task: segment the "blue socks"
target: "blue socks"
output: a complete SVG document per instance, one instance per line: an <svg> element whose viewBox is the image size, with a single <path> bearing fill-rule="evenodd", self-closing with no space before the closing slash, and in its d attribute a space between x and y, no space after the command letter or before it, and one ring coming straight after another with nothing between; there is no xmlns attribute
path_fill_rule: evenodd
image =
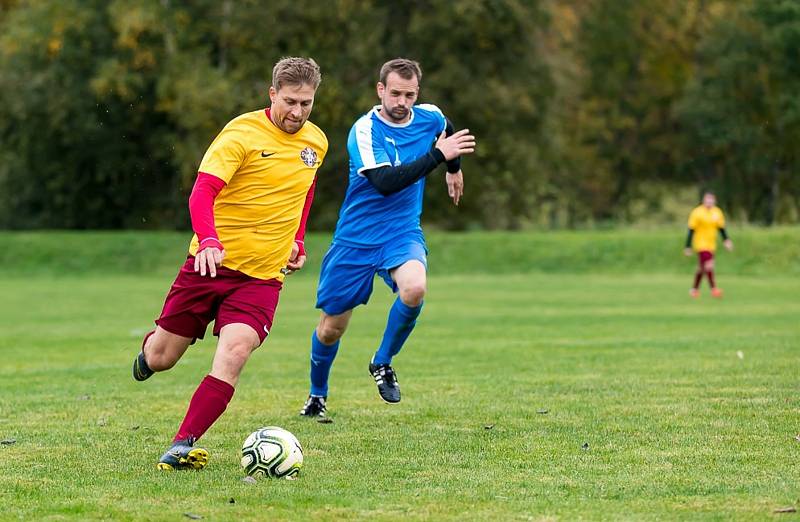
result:
<svg viewBox="0 0 800 522"><path fill-rule="evenodd" d="M316 396L321 396L326 397L328 393L328 381L330 370L339 348L339 340L332 345L324 345L317 337L315 329L311 337L310 379L311 383L310 394Z"/></svg>
<svg viewBox="0 0 800 522"><path fill-rule="evenodd" d="M415 326L417 318L422 310L423 303L416 307L410 307L404 304L398 296L390 310L386 328L381 344L373 358L372 362L377 365L382 364L391 364L392 359L400 350Z"/></svg>

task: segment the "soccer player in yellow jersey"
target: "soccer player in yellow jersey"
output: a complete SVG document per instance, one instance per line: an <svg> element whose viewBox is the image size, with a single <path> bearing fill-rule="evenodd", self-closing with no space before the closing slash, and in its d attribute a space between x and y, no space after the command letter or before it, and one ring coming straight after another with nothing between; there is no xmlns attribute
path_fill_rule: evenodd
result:
<svg viewBox="0 0 800 522"><path fill-rule="evenodd" d="M703 275L707 276L713 297L722 297L722 290L716 286L714 274L714 254L716 250L716 237L719 232L723 239L725 248L731 252L734 246L725 229L725 218L721 209L716 206L716 196L711 192L704 192L703 202L690 213L688 224L688 233L685 248L685 255L690 256L697 252L699 264L695 275L693 287L689 290L691 297L695 298L699 297L699 288Z"/></svg>
<svg viewBox="0 0 800 522"><path fill-rule="evenodd" d="M303 243L306 220L313 196L317 170L324 159L328 146L326 135L308 119L321 78L319 68L313 60L304 58L284 58L275 65L269 91L270 107L241 115L229 122L214 140L203 157L189 203L192 226L195 234L190 243L188 256L169 292L155 330L147 334L133 368L134 379L143 381L155 373L172 368L193 342L204 337L209 322L214 321L213 333L218 339L210 373L204 378L195 392L171 446L158 462L158 469L202 469L208 461L208 451L193 445L226 409L245 363L270 332L284 275L302 268L306 258Z"/></svg>

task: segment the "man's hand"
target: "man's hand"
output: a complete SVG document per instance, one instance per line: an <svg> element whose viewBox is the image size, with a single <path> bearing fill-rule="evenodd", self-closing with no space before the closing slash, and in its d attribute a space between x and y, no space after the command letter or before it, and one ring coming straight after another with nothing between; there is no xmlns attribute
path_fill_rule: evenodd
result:
<svg viewBox="0 0 800 522"><path fill-rule="evenodd" d="M473 152L476 144L475 137L469 133L469 129L462 129L447 137L444 131L440 135L435 145L442 153L447 161Z"/></svg>
<svg viewBox="0 0 800 522"><path fill-rule="evenodd" d="M448 189L448 193L456 206L458 206L461 197L464 191L464 184L462 171L460 170L455 173L446 173L446 181Z"/></svg>
<svg viewBox="0 0 800 522"><path fill-rule="evenodd" d="M684 249L684 255L688 256L686 257L690 257L693 255L693 251L692 248L687 247L685 248Z"/></svg>
<svg viewBox="0 0 800 522"><path fill-rule="evenodd" d="M289 275L302 268L306 260L306 255L299 255L300 248L297 242L294 242L292 248L291 254L286 267L283 271L285 275Z"/></svg>
<svg viewBox="0 0 800 522"><path fill-rule="evenodd" d="M733 249L733 244L732 240L728 239L725 239L723 243L725 248L729 251L732 251Z"/></svg>
<svg viewBox="0 0 800 522"><path fill-rule="evenodd" d="M225 256L225 251L214 247L208 247L199 251L195 256L194 269L195 272L199 272L201 276L205 276L207 271L212 278L216 277L217 267L220 266Z"/></svg>

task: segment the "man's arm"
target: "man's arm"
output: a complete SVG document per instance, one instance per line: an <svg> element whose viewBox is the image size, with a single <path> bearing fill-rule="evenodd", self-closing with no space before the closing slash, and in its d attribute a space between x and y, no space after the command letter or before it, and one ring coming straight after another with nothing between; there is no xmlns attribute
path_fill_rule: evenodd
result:
<svg viewBox="0 0 800 522"><path fill-rule="evenodd" d="M313 201L315 192L315 187L317 179L316 175L307 193L303 209L300 223L297 231L295 235L295 242L299 249L298 255L306 256L306 252L304 246L304 237L305 237L307 221Z"/></svg>
<svg viewBox="0 0 800 522"><path fill-rule="evenodd" d="M720 227L719 230L721 235L723 239L723 243L726 249L730 251L732 251L733 247L733 243L731 239L729 237L724 227Z"/></svg>
<svg viewBox="0 0 800 522"><path fill-rule="evenodd" d="M443 154L437 147L433 149L413 162L396 166L382 166L361 172L382 195L387 196L400 191L416 182L430 173L441 163L446 160Z"/></svg>
<svg viewBox="0 0 800 522"><path fill-rule="evenodd" d="M298 229L295 235L295 240L284 274L288 275L302 268L306 259L306 251L304 245L304 240L308 216L312 205L315 191L315 187L317 178L315 177L307 193Z"/></svg>
<svg viewBox="0 0 800 522"><path fill-rule="evenodd" d="M459 156L446 162L447 166L447 172L451 174L458 173L461 169L461 157ZM447 118L445 118L446 125L445 128L445 136L448 137L452 136L455 132L454 126L451 121Z"/></svg>
<svg viewBox="0 0 800 522"><path fill-rule="evenodd" d="M691 256L693 252L692 253L692 248L691 248L694 231L691 227L690 229L689 227L685 244L684 252L686 256Z"/></svg>
<svg viewBox="0 0 800 522"><path fill-rule="evenodd" d="M474 136L469 134L469 129L462 129L448 137L443 130L434 147L427 153L413 162L396 166L383 166L365 170L361 172L381 194L385 196L398 192L411 185L434 170L440 163L453 160L474 151L475 141Z"/></svg>
<svg viewBox="0 0 800 522"><path fill-rule="evenodd" d="M199 243L197 254L195 258L195 271L200 271L201 277L205 275L207 267L211 277L216 277L216 266L220 264L224 257L224 248L219 239L216 229L213 211L215 198L226 184L222 179L207 173L199 172L189 199L189 208L193 231L197 234Z"/></svg>

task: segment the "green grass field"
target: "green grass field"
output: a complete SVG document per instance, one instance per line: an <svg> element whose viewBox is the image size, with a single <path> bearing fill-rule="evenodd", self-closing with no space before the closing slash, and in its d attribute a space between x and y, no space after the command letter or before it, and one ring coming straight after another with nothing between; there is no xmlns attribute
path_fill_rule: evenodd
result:
<svg viewBox="0 0 800 522"><path fill-rule="evenodd" d="M1 278L0 440L17 442L0 445L0 519L61 520L188 520L186 513L208 520L403 520L796 519L797 514L775 515L774 509L800 505L800 361L799 229L738 233L737 252L719 256L718 277L726 298L691 301L687 293L694 261L679 258L682 238L645 232L431 235L432 270L426 307L416 330L395 364L404 391L398 406L382 404L365 367L382 331L391 296L378 281L371 305L357 310L333 370L329 406L334 423L322 424L296 416L307 392L308 338L318 316L313 307L317 264L287 283L270 340L253 355L228 411L203 439L213 458L203 472L160 473L154 466L183 416L190 395L210 365L214 344L209 338L191 349L177 367L142 384L131 380L130 365L179 264L185 234L3 234L8 269ZM263 425L281 425L296 434L305 447L305 466L300 480L242 483L238 448L247 434ZM760 256L752 246L772 234L788 238L785 247ZM157 262L137 260L124 246L158 245ZM56 238L70 255L57 257L46 244ZM326 238L312 238L317 256ZM513 255L501 255L511 240ZM654 248L673 259L647 253Z"/></svg>

